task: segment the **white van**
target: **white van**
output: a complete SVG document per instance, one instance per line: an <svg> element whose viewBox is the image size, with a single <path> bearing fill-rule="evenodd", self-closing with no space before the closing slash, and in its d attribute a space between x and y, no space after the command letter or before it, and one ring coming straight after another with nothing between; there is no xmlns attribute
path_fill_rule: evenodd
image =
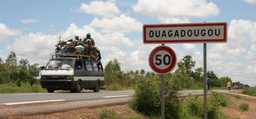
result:
<svg viewBox="0 0 256 119"><path fill-rule="evenodd" d="M101 64L102 63L97 63L97 62L88 57L81 58L71 57L56 57L58 58L53 58L47 63L46 67L42 67L40 73L41 77L40 81L43 88L46 88L49 93L51 93L55 91L56 90L69 90L72 92L81 92L82 89L90 89L94 91L95 92L97 92L103 87L104 83L104 75L103 68Z"/></svg>

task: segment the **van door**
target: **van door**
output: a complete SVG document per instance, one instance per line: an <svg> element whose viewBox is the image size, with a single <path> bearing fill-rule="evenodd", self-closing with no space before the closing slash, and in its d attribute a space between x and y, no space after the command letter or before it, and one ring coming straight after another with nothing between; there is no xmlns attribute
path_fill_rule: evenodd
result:
<svg viewBox="0 0 256 119"><path fill-rule="evenodd" d="M75 78L74 76L75 80L83 80L84 68L84 66L82 60L78 59L76 59L74 67L75 73Z"/></svg>

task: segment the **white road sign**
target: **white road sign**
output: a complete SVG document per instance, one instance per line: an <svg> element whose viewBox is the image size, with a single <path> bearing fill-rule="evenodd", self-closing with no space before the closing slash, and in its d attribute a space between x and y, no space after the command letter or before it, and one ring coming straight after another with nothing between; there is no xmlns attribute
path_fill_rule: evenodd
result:
<svg viewBox="0 0 256 119"><path fill-rule="evenodd" d="M227 36L227 24L225 23L193 23L189 24L156 24L144 25L143 27L143 31L144 43L176 43L183 42L188 43L201 42L226 42Z"/></svg>

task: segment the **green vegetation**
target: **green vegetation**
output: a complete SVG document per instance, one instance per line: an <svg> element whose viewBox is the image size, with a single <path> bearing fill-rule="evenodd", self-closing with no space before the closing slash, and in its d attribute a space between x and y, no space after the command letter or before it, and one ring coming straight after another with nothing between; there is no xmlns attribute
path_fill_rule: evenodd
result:
<svg viewBox="0 0 256 119"><path fill-rule="evenodd" d="M239 105L239 110L242 112L248 111L249 109L249 105L247 103L243 103Z"/></svg>
<svg viewBox="0 0 256 119"><path fill-rule="evenodd" d="M223 95L225 94L215 93L217 92L212 92L211 96L214 98L212 98L215 102L219 103L217 104L223 107L229 106L228 105L228 100L227 102L228 98L225 96Z"/></svg>
<svg viewBox="0 0 256 119"><path fill-rule="evenodd" d="M27 86L34 87L39 87L39 81L34 78L38 76L39 70L38 64L30 64L28 60L22 59L18 61L15 53L11 51L5 62L0 57L0 88L5 88L5 92L20 92L18 91L13 91L16 89L22 91L25 86L27 91ZM143 69L139 70L133 70L126 72L122 71L120 64L115 58L113 61L109 61L105 67L105 88L108 90L119 90L135 88L138 83L142 80L157 80L159 79L157 74L151 72L147 72ZM203 80L202 67L195 67L196 62L192 58L191 56L187 55L179 62L178 62L176 71L174 73L170 73L166 75L166 79L172 79L174 84L174 88L178 90L179 89L200 89L204 86L202 84ZM212 71L208 71L208 77L210 81L210 85L214 87L221 88L225 87L226 82L232 80L228 77L219 77ZM21 88L6 88L7 85L14 85ZM2 84L7 84L3 86ZM40 88L37 90L41 90Z"/></svg>
<svg viewBox="0 0 256 119"><path fill-rule="evenodd" d="M117 113L111 110L107 109L105 109L101 110L101 112L99 114L99 119L118 119L118 117Z"/></svg>
<svg viewBox="0 0 256 119"><path fill-rule="evenodd" d="M187 98L183 101L178 100L177 96L176 95L176 90L175 81L171 79L175 77L170 75L169 74L170 80L165 80L166 92L167 92L166 101L165 108L166 106L166 119L201 119L203 116L203 99L200 97L189 97ZM135 110L141 113L150 117L159 117L160 115L160 93L159 80L141 80L138 84L135 91L135 96L133 100L130 104L130 107ZM224 95L216 93L214 93L209 97L208 106L208 113L209 119L226 119L226 118L222 112L221 107L224 107L228 105L227 100L227 99ZM168 76L167 74L166 77Z"/></svg>
<svg viewBox="0 0 256 119"><path fill-rule="evenodd" d="M251 88L247 88L242 91L242 93L248 95L252 96L256 96L256 87L249 87Z"/></svg>
<svg viewBox="0 0 256 119"><path fill-rule="evenodd" d="M38 77L39 69L37 64L33 64L31 65L27 59L20 59L18 62L17 59L15 52L10 52L10 53L5 61L5 63L0 57L0 93L5 93L24 92L40 92L45 91L37 84L39 84L38 80L36 80L37 75Z"/></svg>
<svg viewBox="0 0 256 119"><path fill-rule="evenodd" d="M180 114L181 119L199 119L203 118L203 99L200 97L188 97L181 105L182 108L179 109L181 109ZM220 107L221 107L220 103L216 98L216 96L210 96L210 98L208 104L208 119L227 119L227 118L222 112Z"/></svg>
<svg viewBox="0 0 256 119"><path fill-rule="evenodd" d="M140 80L135 90L135 97L133 101L131 102L130 106L135 110L143 114L151 117L152 116L159 116L160 114L160 110L161 106L160 101L160 95L159 88L160 90L159 83L160 83L159 80ZM178 119L179 100L178 99L174 90L171 80L165 82L166 87L165 91L169 93L168 94L165 98L166 98L165 104L166 108L166 118L169 119Z"/></svg>
<svg viewBox="0 0 256 119"><path fill-rule="evenodd" d="M105 68L105 75L106 89L112 90L123 89L132 88L136 87L136 83L137 85L140 80L157 80L159 75L155 75L157 74L151 72L147 72L143 69L139 70L126 72L122 71L121 67L119 62L115 59L116 60L110 61L108 62ZM175 72L174 73L166 74L172 77L166 77L173 80L176 85L175 84L175 89L202 89L203 87L202 83L203 81L203 69L200 67L195 67L196 62L195 62L191 56L187 55L181 61L177 63L177 68ZM226 76L222 77L218 77L213 71L208 71L208 77L210 84L211 88L225 88L226 83L232 79Z"/></svg>
<svg viewBox="0 0 256 119"><path fill-rule="evenodd" d="M12 84L0 84L0 93L19 93L34 92L47 92L43 89L42 89L40 85L35 85L31 86L26 84L27 85L16 86L18 85Z"/></svg>

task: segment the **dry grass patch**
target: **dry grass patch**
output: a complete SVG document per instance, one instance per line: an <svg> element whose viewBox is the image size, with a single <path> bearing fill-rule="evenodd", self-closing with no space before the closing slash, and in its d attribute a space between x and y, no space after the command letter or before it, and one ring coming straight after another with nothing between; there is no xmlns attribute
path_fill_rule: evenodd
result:
<svg viewBox="0 0 256 119"><path fill-rule="evenodd" d="M10 119L100 119L100 113L104 110L110 110L117 114L118 115L116 115L118 119L148 119L148 118L141 115L130 109L128 105L119 105L115 106L104 107L94 108L83 108L81 109L64 112L55 113L49 114L36 115L26 116L18 116L7 118Z"/></svg>

